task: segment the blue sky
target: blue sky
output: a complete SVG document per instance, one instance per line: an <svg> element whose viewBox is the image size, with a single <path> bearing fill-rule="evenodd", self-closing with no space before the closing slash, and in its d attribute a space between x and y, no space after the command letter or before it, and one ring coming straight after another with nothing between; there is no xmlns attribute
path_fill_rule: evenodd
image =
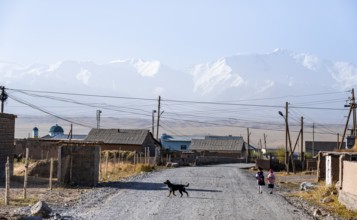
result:
<svg viewBox="0 0 357 220"><path fill-rule="evenodd" d="M38 0L24 1L0 0L0 60L26 65L34 63L53 63L65 60L93 61L97 63L106 63L112 60L136 57L148 60L158 60L175 68L184 68L194 64L213 61L218 58L239 53L270 53L276 48L282 48L298 52L305 52L336 61L345 61L357 64L357 1L350 0L332 1L321 0L311 1L277 1L199 0L138 0L116 1L112 0L98 1L80 0L42 1Z"/></svg>

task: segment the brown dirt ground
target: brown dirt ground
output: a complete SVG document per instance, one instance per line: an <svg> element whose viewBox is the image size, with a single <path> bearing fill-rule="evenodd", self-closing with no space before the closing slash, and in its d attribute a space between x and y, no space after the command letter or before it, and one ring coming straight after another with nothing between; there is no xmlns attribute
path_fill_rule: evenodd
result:
<svg viewBox="0 0 357 220"><path fill-rule="evenodd" d="M30 176L28 178L27 200L23 200L24 189L23 191L24 180L23 176L12 176L10 186L10 205L6 206L4 204L5 192L5 188L4 183L0 183L0 220L1 217L9 219L17 219L13 215L15 209L22 207L30 206L34 205L37 201L45 201L49 206L58 204L67 205L72 205L76 203L79 199L81 194L82 194L92 189L90 188L64 188L56 186L56 179L53 180L53 188L51 191L49 188L49 180L45 178Z"/></svg>
<svg viewBox="0 0 357 220"><path fill-rule="evenodd" d="M49 185L48 179L39 177L30 176L28 180L28 187L27 194L28 198L25 202L23 199L23 176L13 176L11 180L10 205L6 206L4 204L5 191L4 183L0 183L0 219L17 219L19 218L13 215L14 210L26 206L32 205L41 200L49 204L50 208L53 205L68 206L72 206L79 201L81 194L85 193L93 189L91 188L64 188L56 186L56 179L53 180L53 190L48 189ZM299 173L287 175L285 172L281 172L276 174L277 178L276 183L276 192L286 198L291 203L299 208L302 208L300 203L303 201L296 201L296 198L289 197L290 195L299 191L300 182L309 182L316 183L316 173L308 174ZM249 172L255 172L252 168Z"/></svg>

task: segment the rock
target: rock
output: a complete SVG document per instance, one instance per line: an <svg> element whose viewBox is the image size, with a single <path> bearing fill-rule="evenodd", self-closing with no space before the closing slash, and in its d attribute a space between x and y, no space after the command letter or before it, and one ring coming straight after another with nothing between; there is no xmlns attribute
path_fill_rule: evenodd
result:
<svg viewBox="0 0 357 220"><path fill-rule="evenodd" d="M42 220L43 218L39 216L28 216L30 217L26 217L20 218L23 220Z"/></svg>
<svg viewBox="0 0 357 220"><path fill-rule="evenodd" d="M322 197L326 197L330 195L329 191L327 191L323 193L322 196Z"/></svg>
<svg viewBox="0 0 357 220"><path fill-rule="evenodd" d="M318 217L322 215L322 213L320 209L315 209L313 212L313 216L316 217Z"/></svg>
<svg viewBox="0 0 357 220"><path fill-rule="evenodd" d="M61 219L61 215L57 213L55 213L55 215L53 217L54 220L60 220Z"/></svg>
<svg viewBox="0 0 357 220"><path fill-rule="evenodd" d="M172 167L179 167L179 164L177 163L172 163Z"/></svg>
<svg viewBox="0 0 357 220"><path fill-rule="evenodd" d="M300 189L301 191L305 191L311 189L315 187L315 185L309 182L302 182L300 185Z"/></svg>
<svg viewBox="0 0 357 220"><path fill-rule="evenodd" d="M44 201L40 201L35 204L35 205L31 207L31 213L33 216L37 216L47 218L49 217L52 210Z"/></svg>
<svg viewBox="0 0 357 220"><path fill-rule="evenodd" d="M324 203L329 203L334 201L335 200L329 197L325 197L327 198L323 198L321 202Z"/></svg>

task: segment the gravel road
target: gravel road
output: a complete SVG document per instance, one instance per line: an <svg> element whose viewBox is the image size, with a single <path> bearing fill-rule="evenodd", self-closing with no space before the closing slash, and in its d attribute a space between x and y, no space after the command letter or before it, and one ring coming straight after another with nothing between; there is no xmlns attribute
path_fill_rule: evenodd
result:
<svg viewBox="0 0 357 220"><path fill-rule="evenodd" d="M178 219L282 219L313 219L312 217L297 209L288 203L284 198L277 194L270 194L266 191L262 191L264 193L259 195L254 175L241 168L247 167L247 164L225 164L222 165L174 168L142 175L129 179L124 182L113 183L112 185L96 189L89 194L85 195L79 204L72 209L60 214L74 219L153 219L157 220ZM176 184L191 184L187 188L190 197L180 197L178 191L175 196L167 197L168 193L167 186L162 183L167 179Z"/></svg>

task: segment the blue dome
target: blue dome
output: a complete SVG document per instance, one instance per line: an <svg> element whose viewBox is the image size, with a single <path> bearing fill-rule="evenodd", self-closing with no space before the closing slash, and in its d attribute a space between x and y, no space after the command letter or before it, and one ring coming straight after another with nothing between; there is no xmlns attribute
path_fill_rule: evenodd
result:
<svg viewBox="0 0 357 220"><path fill-rule="evenodd" d="M57 125L55 125L51 127L49 132L52 133L63 133L64 131L62 127L56 124Z"/></svg>
<svg viewBox="0 0 357 220"><path fill-rule="evenodd" d="M39 130L36 126L35 128L34 126L33 131L39 131Z"/></svg>

